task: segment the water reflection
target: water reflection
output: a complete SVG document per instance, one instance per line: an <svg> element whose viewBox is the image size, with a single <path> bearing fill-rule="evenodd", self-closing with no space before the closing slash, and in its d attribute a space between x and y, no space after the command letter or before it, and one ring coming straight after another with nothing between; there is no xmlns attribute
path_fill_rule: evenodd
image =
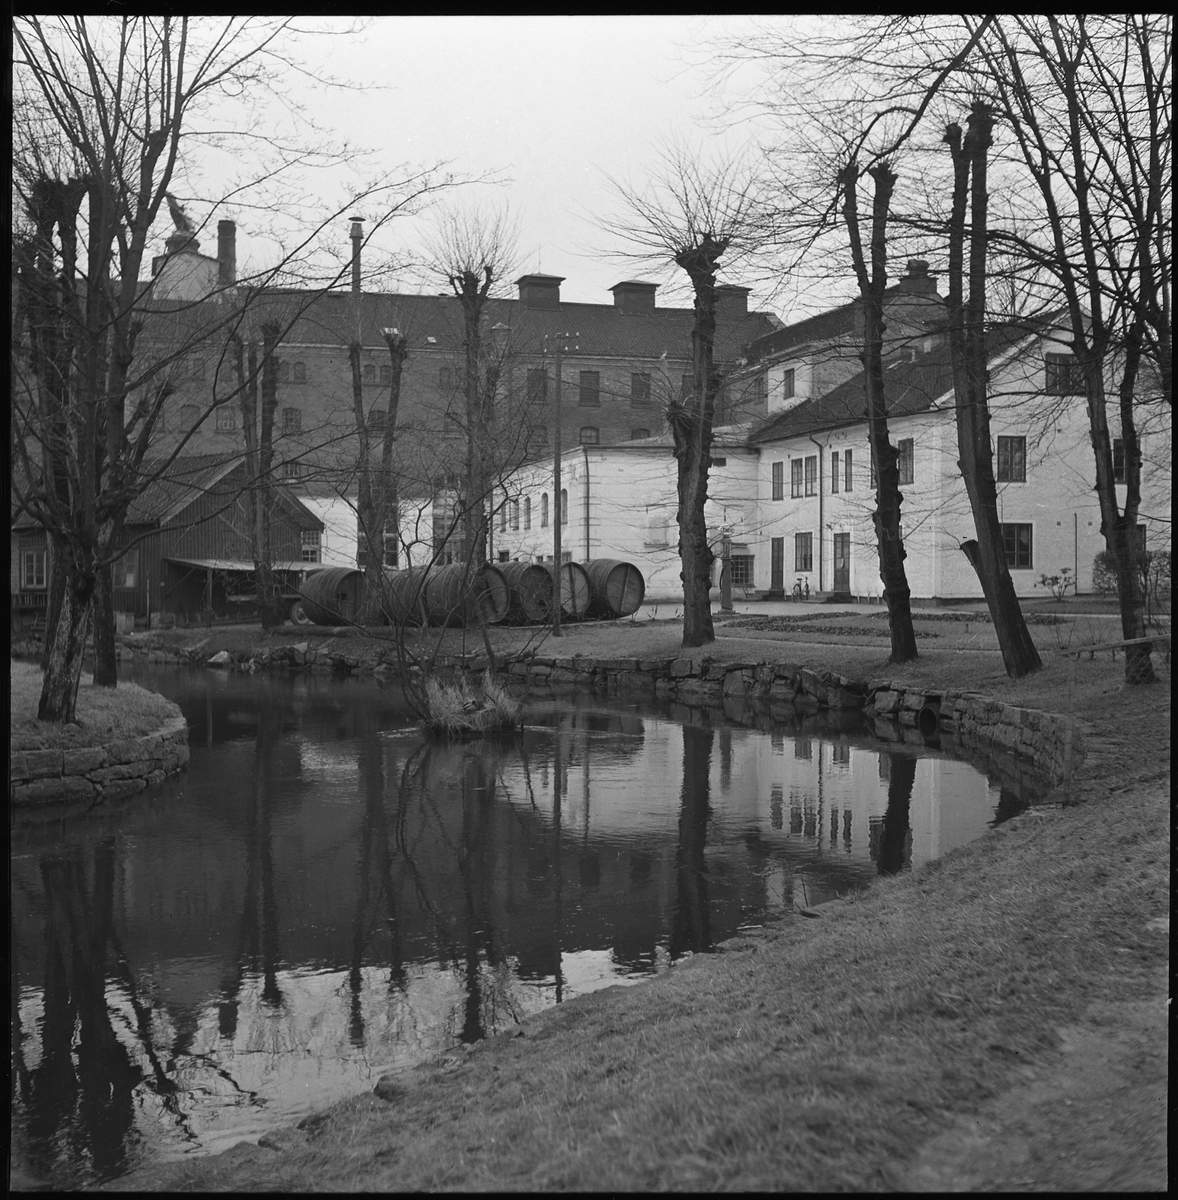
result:
<svg viewBox="0 0 1178 1200"><path fill-rule="evenodd" d="M192 761L187 776L109 812L13 831L12 1030L15 1162L30 1179L62 1188L113 1178L145 1158L217 1151L369 1087L389 1068L408 1067L457 1042L472 1043L578 992L640 978L797 905L815 904L964 843L1026 800L961 762L874 740L860 725L732 709L745 728L702 710L612 708L585 696L530 700L526 733L520 743L422 745L393 695L360 681L230 675L154 668L139 676L177 699L191 724Z"/></svg>

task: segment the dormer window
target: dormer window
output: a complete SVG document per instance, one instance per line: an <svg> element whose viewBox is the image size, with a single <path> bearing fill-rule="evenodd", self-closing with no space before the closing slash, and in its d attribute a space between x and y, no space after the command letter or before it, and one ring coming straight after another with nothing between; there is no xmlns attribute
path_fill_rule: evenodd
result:
<svg viewBox="0 0 1178 1200"><path fill-rule="evenodd" d="M782 398L792 398L795 394L795 370L792 368L784 370L782 377Z"/></svg>

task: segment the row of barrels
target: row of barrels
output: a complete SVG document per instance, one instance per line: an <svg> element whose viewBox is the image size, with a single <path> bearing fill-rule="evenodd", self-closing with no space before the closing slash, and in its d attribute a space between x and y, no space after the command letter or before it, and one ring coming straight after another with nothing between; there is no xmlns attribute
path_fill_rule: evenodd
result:
<svg viewBox="0 0 1178 1200"><path fill-rule="evenodd" d="M554 565L512 562L489 564L478 572L459 564L430 568L384 569L378 608L388 623L466 626L487 625L543 623L551 620L555 589ZM560 565L561 614L564 619L610 619L634 614L643 602L646 583L635 564L611 559L599 559L580 564L571 562ZM346 568L324 568L308 575L300 589L303 611L315 624L328 625L363 621L367 605L367 579L362 571Z"/></svg>

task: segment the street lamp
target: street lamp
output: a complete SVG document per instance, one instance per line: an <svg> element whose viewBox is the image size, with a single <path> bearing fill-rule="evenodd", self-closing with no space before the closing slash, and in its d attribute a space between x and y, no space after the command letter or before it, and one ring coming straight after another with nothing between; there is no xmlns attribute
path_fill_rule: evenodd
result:
<svg viewBox="0 0 1178 1200"><path fill-rule="evenodd" d="M562 579L562 525L564 517L564 506L562 502L562 447L561 404L563 361L564 354L577 351L580 344L573 340L579 337L579 333L567 333L554 334L555 347L554 413L553 418L555 443L553 464L554 486L554 527L553 538L554 554L552 624L552 637L561 637ZM547 349L548 335L544 335Z"/></svg>

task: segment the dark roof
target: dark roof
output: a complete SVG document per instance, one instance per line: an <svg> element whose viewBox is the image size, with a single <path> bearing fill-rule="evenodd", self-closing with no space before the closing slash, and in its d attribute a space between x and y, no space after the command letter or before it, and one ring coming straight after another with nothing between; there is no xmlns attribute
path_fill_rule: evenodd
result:
<svg viewBox="0 0 1178 1200"><path fill-rule="evenodd" d="M865 375L860 372L823 396L803 401L787 411L772 415L751 434L750 439L756 445L866 421ZM947 340L928 353L897 359L884 365L884 382L888 417L908 416L926 411L953 387L952 365ZM1045 322L1017 322L992 327L987 333L987 356L990 363L1002 357L1026 337L1042 331Z"/></svg>
<svg viewBox="0 0 1178 1200"><path fill-rule="evenodd" d="M318 294L293 291L269 293L263 304L288 331L283 335L284 344L337 344L343 347L354 339L358 315L362 346L383 347L382 328L397 328L409 338L411 350L436 350L452 354L461 352L463 344L462 312L454 296L364 293L358 305L350 292ZM513 348L522 353L540 353L546 335L577 333L577 353L584 356L644 359L690 358L693 311L689 308L656 308L652 313L628 314L612 305L564 303L553 309L529 308L515 299L490 298L483 324L488 335L497 324L508 327ZM721 361L736 358L742 346L771 331L777 323L773 315L763 312L717 322L716 353Z"/></svg>
<svg viewBox="0 0 1178 1200"><path fill-rule="evenodd" d="M745 354L749 362L758 362L814 342L829 342L857 334L861 301L857 298L845 304L763 335L746 346ZM915 304L926 304L931 309L927 324L934 325L943 321L943 298L935 291L913 293L903 281L884 291L885 303L903 299Z"/></svg>

